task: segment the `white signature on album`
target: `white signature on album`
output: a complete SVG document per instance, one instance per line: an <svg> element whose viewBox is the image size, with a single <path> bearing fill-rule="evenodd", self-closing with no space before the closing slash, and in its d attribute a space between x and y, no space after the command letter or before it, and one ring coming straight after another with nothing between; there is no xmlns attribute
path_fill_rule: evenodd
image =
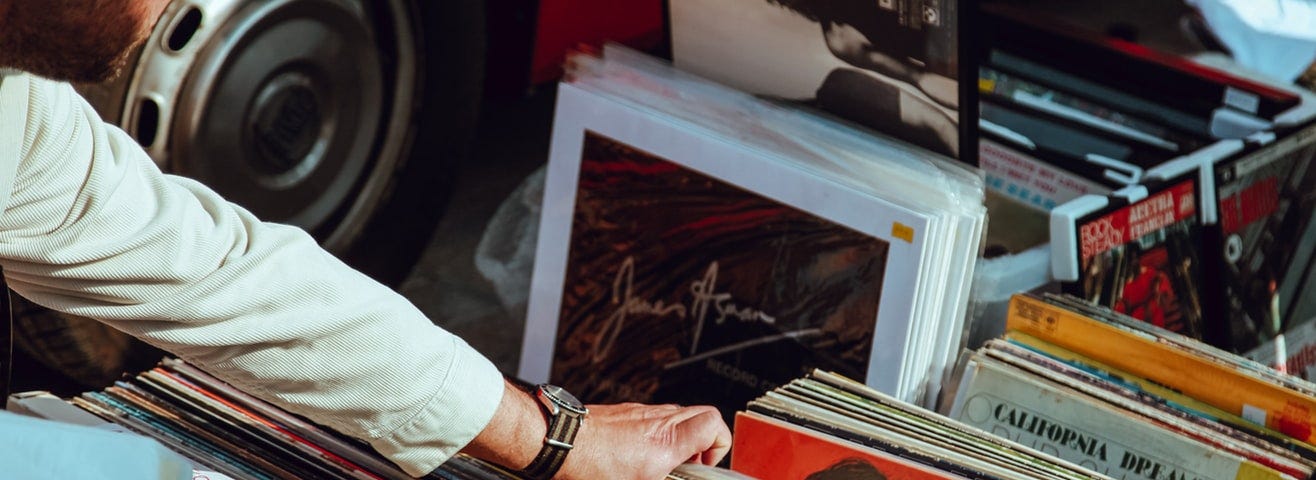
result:
<svg viewBox="0 0 1316 480"><path fill-rule="evenodd" d="M613 283L611 303L618 308L605 320L602 332L602 340L595 345L591 359L595 364L603 360L610 352L618 336L631 316L673 317L683 320L692 319L696 323L690 354L697 353L701 335L711 313L714 324L720 325L729 320L775 324L776 319L762 311L748 307L742 307L734 302L731 294L715 291L719 265L716 261L710 263L702 278L693 282L690 286L692 300L689 306L678 302L669 304L661 300L652 300L637 298L633 295L635 260L631 255L622 261Z"/></svg>

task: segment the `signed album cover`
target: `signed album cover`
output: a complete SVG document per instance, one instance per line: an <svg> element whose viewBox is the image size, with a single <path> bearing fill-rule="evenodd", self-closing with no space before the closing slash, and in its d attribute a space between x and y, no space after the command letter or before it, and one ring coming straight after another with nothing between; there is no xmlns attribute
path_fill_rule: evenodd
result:
<svg viewBox="0 0 1316 480"><path fill-rule="evenodd" d="M634 401L689 404L709 400L709 395L728 399L727 408L741 405L758 394L817 367L863 378L866 369L888 252L888 243L734 186L592 132L586 132L558 330L550 381L596 402Z"/></svg>
<svg viewBox="0 0 1316 480"><path fill-rule="evenodd" d="M819 367L896 390L911 351L913 298L928 220L918 215L825 182L771 155L711 136L599 94L563 84L560 91L520 373L522 379L559 384L587 402L643 402L717 405L727 416L763 392Z"/></svg>

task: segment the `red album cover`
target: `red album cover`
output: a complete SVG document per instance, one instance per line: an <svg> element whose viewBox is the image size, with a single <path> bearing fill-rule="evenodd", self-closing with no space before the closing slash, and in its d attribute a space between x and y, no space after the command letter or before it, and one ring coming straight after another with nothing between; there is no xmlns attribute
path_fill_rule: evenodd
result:
<svg viewBox="0 0 1316 480"><path fill-rule="evenodd" d="M1170 330L1197 338L1204 338L1203 312L1199 292L1201 269L1198 253L1201 235L1197 213L1196 182L1190 179L1153 192L1146 198L1123 207L1089 216L1078 224L1081 274L1075 293L1092 302Z"/></svg>
<svg viewBox="0 0 1316 480"><path fill-rule="evenodd" d="M884 480L957 479L962 478L891 454L866 447L802 427L759 415L743 413L737 413L731 455L731 466L733 470L764 480Z"/></svg>

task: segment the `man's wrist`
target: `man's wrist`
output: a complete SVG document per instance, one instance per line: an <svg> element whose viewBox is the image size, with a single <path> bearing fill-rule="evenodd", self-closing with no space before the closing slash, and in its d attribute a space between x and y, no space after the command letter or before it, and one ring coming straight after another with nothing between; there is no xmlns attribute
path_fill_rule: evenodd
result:
<svg viewBox="0 0 1316 480"><path fill-rule="evenodd" d="M528 467L538 453L547 432L547 426L541 408L531 394L510 381L506 381L503 395L497 410L489 423L474 440L463 449L464 453L498 464L510 469L519 470Z"/></svg>

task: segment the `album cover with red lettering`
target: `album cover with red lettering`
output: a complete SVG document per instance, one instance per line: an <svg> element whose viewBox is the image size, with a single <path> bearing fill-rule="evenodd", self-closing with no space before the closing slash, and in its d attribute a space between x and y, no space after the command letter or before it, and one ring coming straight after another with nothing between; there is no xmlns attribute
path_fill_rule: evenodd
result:
<svg viewBox="0 0 1316 480"><path fill-rule="evenodd" d="M1290 133L1284 134L1253 152L1230 161L1216 164L1214 170L1218 204L1218 223L1207 237L1207 251L1221 270L1219 276L1224 290L1217 295L1228 300L1223 307L1228 317L1228 329L1220 347L1246 354L1262 345L1272 343L1276 337L1316 317L1316 296L1311 292L1316 280L1313 260L1316 256L1316 177L1316 126L1308 126ZM1266 358L1257 352L1252 358L1280 367L1310 379L1313 362L1294 358L1293 364L1285 367L1287 354ZM1308 343L1299 341L1301 336L1295 336L1287 347L1287 351L1297 355ZM1279 345L1270 345L1270 351L1280 352L1286 346L1282 341Z"/></svg>
<svg viewBox="0 0 1316 480"><path fill-rule="evenodd" d="M1126 188L1108 197L1087 196L1058 207L1052 213L1053 267L1064 273L1057 276L1066 292L1166 329L1200 339L1205 335L1210 323L1202 306L1202 263L1199 257L1202 240L1202 231L1198 215L1197 179L1187 177L1152 188L1141 186Z"/></svg>

